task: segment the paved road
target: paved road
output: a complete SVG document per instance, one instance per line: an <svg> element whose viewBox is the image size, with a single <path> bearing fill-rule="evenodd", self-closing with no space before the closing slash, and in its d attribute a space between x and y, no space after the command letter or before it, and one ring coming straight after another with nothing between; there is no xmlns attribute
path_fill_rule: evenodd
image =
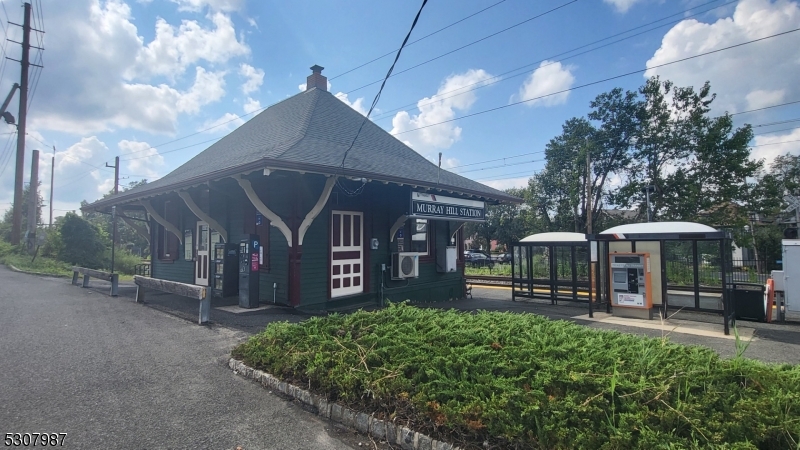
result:
<svg viewBox="0 0 800 450"><path fill-rule="evenodd" d="M246 337L246 333L218 326L202 327L152 308L136 304L125 298L112 298L102 293L70 286L68 280L33 276L12 272L0 264L0 434L19 432L66 432L65 448L140 448L267 449L357 449L360 441L373 447L369 440L337 427L268 392L259 386L232 373L225 364L231 348Z"/></svg>

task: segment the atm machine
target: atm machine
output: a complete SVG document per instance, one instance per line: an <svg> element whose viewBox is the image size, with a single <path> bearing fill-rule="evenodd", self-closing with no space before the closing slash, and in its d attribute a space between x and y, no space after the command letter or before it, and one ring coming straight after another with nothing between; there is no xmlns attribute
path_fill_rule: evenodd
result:
<svg viewBox="0 0 800 450"><path fill-rule="evenodd" d="M614 316L628 317L653 320L651 281L650 253L611 253L609 257L611 298Z"/></svg>
<svg viewBox="0 0 800 450"><path fill-rule="evenodd" d="M258 235L248 235L248 237L242 240L239 245L239 306L243 308L257 308L259 305L259 252L260 244Z"/></svg>

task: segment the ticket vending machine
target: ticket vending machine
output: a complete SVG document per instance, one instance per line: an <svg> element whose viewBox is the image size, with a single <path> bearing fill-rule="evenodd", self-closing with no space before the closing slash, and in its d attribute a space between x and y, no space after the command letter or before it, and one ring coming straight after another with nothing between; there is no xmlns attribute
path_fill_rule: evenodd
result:
<svg viewBox="0 0 800 450"><path fill-rule="evenodd" d="M239 247L239 306L243 308L257 308L259 305L259 252L260 244L258 235L250 235L245 239L241 240Z"/></svg>
<svg viewBox="0 0 800 450"><path fill-rule="evenodd" d="M238 262L239 258L238 253L238 245L235 243L218 243L214 245L214 258L212 262L214 265L214 274L213 287L217 295L224 297L236 296L238 291Z"/></svg>
<svg viewBox="0 0 800 450"><path fill-rule="evenodd" d="M617 316L639 318L649 320L653 318L652 309L652 299L650 257L649 253L611 253L609 257L611 296L613 314Z"/></svg>

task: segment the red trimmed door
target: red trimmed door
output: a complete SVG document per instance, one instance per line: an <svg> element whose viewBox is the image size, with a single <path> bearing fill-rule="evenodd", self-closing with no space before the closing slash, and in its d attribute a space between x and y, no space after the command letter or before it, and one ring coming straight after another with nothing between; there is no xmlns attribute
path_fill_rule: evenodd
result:
<svg viewBox="0 0 800 450"><path fill-rule="evenodd" d="M331 228L331 270L330 274L331 292L331 298L357 294L363 292L363 262L364 258L362 245L363 235L363 213L348 211L332 211Z"/></svg>

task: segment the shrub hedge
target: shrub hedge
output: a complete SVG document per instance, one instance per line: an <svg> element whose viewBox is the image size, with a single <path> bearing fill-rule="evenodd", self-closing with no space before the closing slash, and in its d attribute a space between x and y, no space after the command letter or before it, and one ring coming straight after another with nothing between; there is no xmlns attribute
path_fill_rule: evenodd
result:
<svg viewBox="0 0 800 450"><path fill-rule="evenodd" d="M384 310L314 318L298 324L275 323L233 350L233 356L254 367L307 387L329 398L409 425L418 430L469 448L514 448L701 448L774 449L797 448L800 440L800 367L788 365L769 365L744 358L722 359L711 349L675 344L668 341L594 329L563 321L553 321L537 315L490 312L470 313L417 308L395 303Z"/></svg>

